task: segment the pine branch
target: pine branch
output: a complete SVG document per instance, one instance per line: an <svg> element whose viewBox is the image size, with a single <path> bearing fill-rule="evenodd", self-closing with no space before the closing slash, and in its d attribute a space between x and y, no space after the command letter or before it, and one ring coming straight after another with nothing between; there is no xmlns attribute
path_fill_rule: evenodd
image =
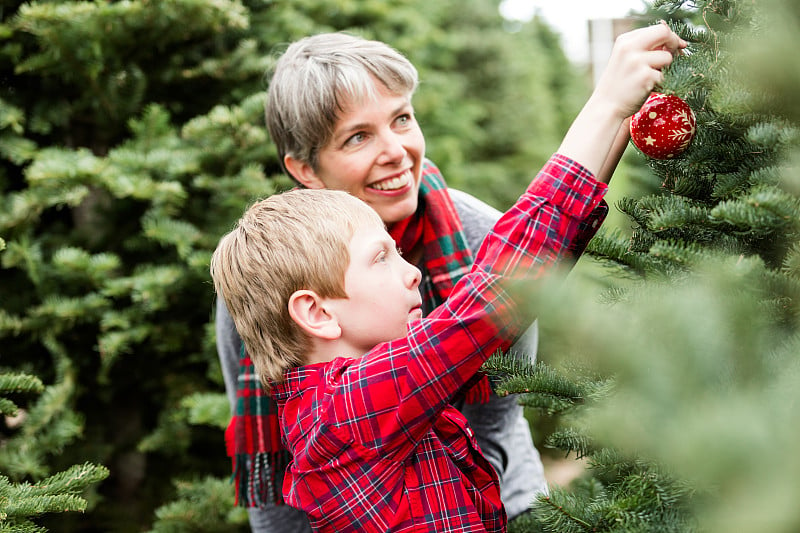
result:
<svg viewBox="0 0 800 533"><path fill-rule="evenodd" d="M75 371L63 345L50 336L43 339L43 343L53 356L53 365L56 382L45 387L36 401L26 407L24 422L20 426L16 434L4 442L4 446L0 447L0 463L4 471L19 479L29 476L41 477L49 473L44 465L47 455L59 454L66 444L72 441L81 433L83 425L81 418L70 408L75 392Z"/></svg>
<svg viewBox="0 0 800 533"><path fill-rule="evenodd" d="M247 516L242 507L233 507L233 492L228 481L207 477L201 480L181 481L175 483L178 495L178 499L162 506L156 510L156 520L150 533L170 533L177 530L188 530L204 533L230 532L239 531L235 524L247 524Z"/></svg>
<svg viewBox="0 0 800 533"><path fill-rule="evenodd" d="M172 219L161 216L155 212L149 212L142 219L142 228L146 236L161 244L171 245L175 246L179 257L183 259L187 258L193 250L195 245L201 239L201 231L194 225L184 221Z"/></svg>
<svg viewBox="0 0 800 533"><path fill-rule="evenodd" d="M103 332L96 338L101 361L101 376L105 377L107 373L121 355L131 352L134 347L147 339L152 332L152 327L147 325L133 326L134 314L129 309L121 312L111 311L103 315L102 322Z"/></svg>
<svg viewBox="0 0 800 533"><path fill-rule="evenodd" d="M800 228L800 221L797 217L800 212L800 199L773 187L761 186L753 188L748 194L742 196L738 199L722 202L711 211L713 219L732 225L738 233L762 237L768 236L778 232L787 231L795 231Z"/></svg>
<svg viewBox="0 0 800 533"><path fill-rule="evenodd" d="M799 241L794 242L788 250L782 266L782 271L789 277L800 279L800 239Z"/></svg>
<svg viewBox="0 0 800 533"><path fill-rule="evenodd" d="M4 373L0 375L0 394L19 393L41 393L44 389L44 385L37 377L26 374L16 373L14 374ZM16 416L19 412L19 408L14 402L7 398L0 397L0 414L11 416Z"/></svg>
<svg viewBox="0 0 800 533"><path fill-rule="evenodd" d="M87 501L78 494L83 491L89 486L103 480L110 474L106 467L87 464L77 465L35 484L23 483L14 485L5 477L0 477L0 493L7 494L8 498L0 498L0 516L4 516L6 520L13 521L45 513L77 511L81 512L86 509Z"/></svg>
<svg viewBox="0 0 800 533"><path fill-rule="evenodd" d="M609 384L607 380L582 376L576 380L568 378L544 364L539 362L532 364L526 359L510 353L494 355L485 362L481 369L490 376L495 393L502 397L511 394L520 394L519 403L525 406L539 409L550 415L559 413L586 402L607 391Z"/></svg>
<svg viewBox="0 0 800 533"><path fill-rule="evenodd" d="M188 419L189 423L197 425L208 425L215 426L223 430L227 427L230 416L230 408L226 395L221 393L195 393L183 399L181 403L181 407L188 410Z"/></svg>
<svg viewBox="0 0 800 533"><path fill-rule="evenodd" d="M46 296L42 303L30 309L28 313L27 326L39 328L46 324L50 325L52 334L56 334L71 330L79 324L95 321L110 305L109 300L97 293L91 292L79 297L70 297L59 294L53 294Z"/></svg>
<svg viewBox="0 0 800 533"><path fill-rule="evenodd" d="M534 503L532 508L533 512L544 531L556 533L580 533L603 530L596 527L601 518L594 514L591 505L587 505L587 501L579 495L565 491L556 487L547 495L540 496Z"/></svg>
<svg viewBox="0 0 800 533"><path fill-rule="evenodd" d="M78 494L84 490L89 486L105 479L109 474L108 469L101 465L94 465L90 463L85 463L81 465L74 465L67 470L58 473L36 484L31 486L31 494L45 494L56 489L59 493Z"/></svg>
<svg viewBox="0 0 800 533"><path fill-rule="evenodd" d="M15 393L23 392L30 393L40 393L44 390L44 386L41 380L35 376L19 373L2 373L0 376L0 394Z"/></svg>
<svg viewBox="0 0 800 533"><path fill-rule="evenodd" d="M0 393L41 393L40 397L33 407L28 409L19 429L19 434L5 440L0 451L0 462L4 471L21 476L32 474L36 475L46 471L41 465L44 453L57 453L64 442L70 439L79 429L80 425L75 423L73 413L64 410L64 402L69 399L72 383L67 369L59 368L57 373L66 378L62 383L47 387L36 377L24 374L0 374ZM40 532L45 530L31 522L29 518L47 513L75 511L84 512L88 502L79 494L109 476L109 471L104 467L85 463L48 477L36 483L12 483L7 476L0 476L0 531L23 531ZM10 400L0 397L0 408L4 413L16 414L17 408ZM57 358L60 353L59 346L52 344ZM69 366L64 361L59 367Z"/></svg>
<svg viewBox="0 0 800 533"><path fill-rule="evenodd" d="M185 268L180 265L141 265L133 276L120 277L107 281L103 291L103 295L117 298L125 296L129 297L143 309L151 312L169 307L169 296L179 288L179 282L184 280Z"/></svg>
<svg viewBox="0 0 800 533"><path fill-rule="evenodd" d="M650 252L653 256L669 262L688 272L707 264L712 261L717 262L724 262L730 258L732 253L738 253L743 256L743 251L732 249L741 245L741 241L729 241L721 238L720 249L710 249L707 244L694 241L657 241L652 247Z"/></svg>
<svg viewBox="0 0 800 533"><path fill-rule="evenodd" d="M617 230L610 234L601 230L590 242L587 248L586 253L599 260L616 265L625 273L632 276L641 277L652 268L652 263L645 254L633 248L634 239L622 237L621 232Z"/></svg>
<svg viewBox="0 0 800 533"><path fill-rule="evenodd" d="M694 201L678 196L649 196L639 200L639 209L647 212L646 226L649 230L657 233L672 228L685 228L686 226L703 225L709 221L708 208Z"/></svg>
<svg viewBox="0 0 800 533"><path fill-rule="evenodd" d="M26 519L21 518L13 521L0 521L0 533L46 533L47 529L37 525Z"/></svg>
<svg viewBox="0 0 800 533"><path fill-rule="evenodd" d="M558 449L564 451L566 455L575 452L579 459L591 455L596 450L594 441L591 437L575 428L565 427L557 430L550 434L546 439L545 446L549 448Z"/></svg>
<svg viewBox="0 0 800 533"><path fill-rule="evenodd" d="M65 246L57 250L52 258L53 274L73 283L77 280L88 280L93 287L98 287L121 267L121 260L118 255L110 253L89 254L85 249L69 246Z"/></svg>

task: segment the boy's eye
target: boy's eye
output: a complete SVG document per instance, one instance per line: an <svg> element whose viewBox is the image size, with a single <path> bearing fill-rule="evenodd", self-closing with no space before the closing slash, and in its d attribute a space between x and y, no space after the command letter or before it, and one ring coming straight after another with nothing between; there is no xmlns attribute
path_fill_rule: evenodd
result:
<svg viewBox="0 0 800 533"><path fill-rule="evenodd" d="M399 126L405 126L409 124L411 120L411 116L408 114L404 114L397 117L396 121Z"/></svg>

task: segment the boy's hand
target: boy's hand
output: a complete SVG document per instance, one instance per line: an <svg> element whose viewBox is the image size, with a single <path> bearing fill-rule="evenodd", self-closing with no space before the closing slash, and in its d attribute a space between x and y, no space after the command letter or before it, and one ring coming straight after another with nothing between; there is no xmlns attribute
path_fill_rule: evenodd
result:
<svg viewBox="0 0 800 533"><path fill-rule="evenodd" d="M686 47L687 43L676 34L662 20L662 23L623 34L618 37L613 48L611 56L605 70L598 83L593 96L606 101L608 105L614 106L621 120L634 114L657 85L663 81L663 74L661 70L672 62L675 53Z"/></svg>
<svg viewBox="0 0 800 533"><path fill-rule="evenodd" d="M620 155L611 151L624 150L624 143L614 143L623 122L638 110L651 92L663 79L662 69L672 62L674 54L688 45L664 23L652 26L632 31L618 37L606 68L589 100L576 118L563 140L558 152L580 163L595 175L600 181L608 182Z"/></svg>

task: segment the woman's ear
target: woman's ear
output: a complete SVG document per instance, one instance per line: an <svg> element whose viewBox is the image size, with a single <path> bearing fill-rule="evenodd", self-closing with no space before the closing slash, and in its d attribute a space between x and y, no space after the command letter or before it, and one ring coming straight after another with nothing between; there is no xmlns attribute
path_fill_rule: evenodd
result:
<svg viewBox="0 0 800 533"><path fill-rule="evenodd" d="M296 159L292 156L288 154L284 156L284 165L288 172L303 186L310 189L320 189L325 188L325 184L319 178L310 164L306 162Z"/></svg>
<svg viewBox="0 0 800 533"><path fill-rule="evenodd" d="M298 290L291 295L288 305L288 310L291 318L298 324L300 328L312 337L327 340L335 340L341 336L341 328L335 315L328 312L323 305L323 300L314 291L306 290Z"/></svg>

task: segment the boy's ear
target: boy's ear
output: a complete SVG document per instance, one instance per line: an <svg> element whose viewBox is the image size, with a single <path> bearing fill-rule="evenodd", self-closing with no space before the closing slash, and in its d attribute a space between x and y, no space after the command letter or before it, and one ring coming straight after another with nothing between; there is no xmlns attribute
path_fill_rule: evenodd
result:
<svg viewBox="0 0 800 533"><path fill-rule="evenodd" d="M319 178L314 170L309 163L296 159L292 156L288 154L284 156L284 165L289 173L301 184L307 188L312 189L320 189L325 188L325 184Z"/></svg>
<svg viewBox="0 0 800 533"><path fill-rule="evenodd" d="M336 317L325 309L323 301L315 292L308 290L298 290L291 295L288 305L288 310L291 318L308 334L313 337L326 340L335 340L341 336L341 328Z"/></svg>

